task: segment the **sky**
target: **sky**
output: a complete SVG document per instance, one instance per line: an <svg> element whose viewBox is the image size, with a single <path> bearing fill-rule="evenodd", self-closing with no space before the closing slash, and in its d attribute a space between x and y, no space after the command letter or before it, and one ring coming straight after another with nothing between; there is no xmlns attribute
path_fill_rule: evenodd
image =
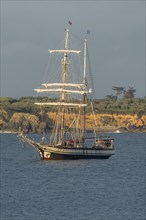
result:
<svg viewBox="0 0 146 220"><path fill-rule="evenodd" d="M96 98L104 98L106 95L115 94L111 87L116 86L128 88L129 86L136 88L136 97L145 97L145 6L145 1L96 1L38 1L6 1L1 1L1 91L1 96L18 98L24 96L35 96L34 88L37 88L42 82L45 67L49 58L48 49L54 49L57 43L62 41L64 36L64 30L69 20L72 22L71 31L78 36L82 37L87 30L92 31L88 37L88 45L90 56L90 62L94 79L95 94Z"/></svg>

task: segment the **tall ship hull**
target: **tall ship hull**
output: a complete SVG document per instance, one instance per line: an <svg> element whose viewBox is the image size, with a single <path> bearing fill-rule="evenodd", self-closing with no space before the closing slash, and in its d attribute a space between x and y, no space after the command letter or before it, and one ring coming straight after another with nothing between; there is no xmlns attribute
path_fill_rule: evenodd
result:
<svg viewBox="0 0 146 220"><path fill-rule="evenodd" d="M60 149L56 149L55 151L51 151L51 148L50 150L41 152L42 153L41 158L41 159L46 160L66 160L87 159L107 159L113 155L115 153L114 150L92 149L85 148L83 149L75 149L71 148L65 149L67 148L64 148Z"/></svg>
<svg viewBox="0 0 146 220"><path fill-rule="evenodd" d="M56 149L55 151L51 151L51 148L50 150L41 152L41 159L46 160L68 160L85 159L107 159L113 155L114 153L114 151L112 150L102 150L83 148L85 149L76 149L70 148L68 149L64 148L66 149L61 148L63 149Z"/></svg>
<svg viewBox="0 0 146 220"><path fill-rule="evenodd" d="M106 139L102 137L101 139L100 137L100 143L103 143L101 144L96 146L92 146L92 148L86 147L79 147L77 148L69 146L53 146L41 143L36 142L32 140L21 134L20 137L23 143L24 142L28 143L28 144L33 146L38 153L39 153L41 160L67 160L86 159L107 159L116 153L113 145L113 139L107 138L106 136ZM97 143L99 140L98 138L98 140Z"/></svg>

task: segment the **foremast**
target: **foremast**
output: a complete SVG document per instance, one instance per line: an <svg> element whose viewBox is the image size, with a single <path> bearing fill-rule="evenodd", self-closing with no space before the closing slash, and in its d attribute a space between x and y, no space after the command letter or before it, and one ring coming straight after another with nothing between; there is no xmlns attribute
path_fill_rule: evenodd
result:
<svg viewBox="0 0 146 220"><path fill-rule="evenodd" d="M53 53L61 53L63 54L63 58L61 61L62 70L61 73L61 82L59 83L48 83L42 84L44 88L38 89L34 89L39 93L47 92L54 93L59 93L59 101L57 102L37 103L39 102L34 103L37 105L44 106L58 106L58 112L60 115L60 119L59 127L57 124L55 134L59 134L58 138L54 134L55 139L54 143L63 145L65 143L64 136L66 131L65 130L65 110L67 106L72 107L76 107L81 108L81 106L83 110L82 125L82 143L84 143L85 137L85 107L87 106L86 101L86 94L88 93L87 89L86 70L86 45L87 41L85 38L84 43L84 61L83 78L83 82L81 83L72 83L68 82L69 66L70 62L69 57L68 55L74 53L74 54L78 54L82 51L78 50L71 50L70 47L70 38L69 29L66 29L65 36L64 49L60 50L48 50L48 52ZM75 94L79 94L83 96L83 102L81 103L71 103L67 101L67 94L69 94L70 93Z"/></svg>
<svg viewBox="0 0 146 220"><path fill-rule="evenodd" d="M68 67L69 63L68 54L66 51L68 51L69 47L69 31L67 28L66 31L65 43L64 52L64 56L62 62L62 70L63 68L62 75L62 84L63 82L62 91L60 94L60 102L65 102L66 96L66 94L64 90L65 89L65 85L64 85L67 81L68 73ZM61 107L61 127L60 142L64 143L64 131L65 133L64 129L65 115L65 107L63 104Z"/></svg>

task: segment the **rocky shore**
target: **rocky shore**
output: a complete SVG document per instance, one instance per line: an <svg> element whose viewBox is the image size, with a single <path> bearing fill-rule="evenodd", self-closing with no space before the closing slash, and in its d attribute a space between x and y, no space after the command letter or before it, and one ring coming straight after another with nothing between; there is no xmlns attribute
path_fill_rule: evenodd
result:
<svg viewBox="0 0 146 220"><path fill-rule="evenodd" d="M1 117L0 122L0 129L2 134L2 132L9 133L18 132L22 131L26 133L40 133L44 131L46 132L50 130L52 128L53 120L54 122L56 116L55 113L51 112L44 115L35 115L27 113L14 113L10 119L7 118L7 113L3 111L3 117ZM102 132L117 132L115 133L122 132L146 132L146 115L132 115L126 114L128 115L116 114L95 114L97 131ZM93 122L92 117L89 113L86 117L86 121L87 131L90 132L93 128ZM66 117L66 126L69 126L69 122L71 118L76 117L76 115L67 114Z"/></svg>

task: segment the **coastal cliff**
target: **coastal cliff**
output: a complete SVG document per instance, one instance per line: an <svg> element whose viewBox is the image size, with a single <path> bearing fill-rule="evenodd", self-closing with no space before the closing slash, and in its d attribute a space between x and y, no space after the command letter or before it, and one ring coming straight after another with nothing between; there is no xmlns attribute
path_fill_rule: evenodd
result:
<svg viewBox="0 0 146 220"><path fill-rule="evenodd" d="M12 131L18 132L22 131L27 133L29 132L33 133L46 131L50 129L51 129L53 121L54 121L56 116L54 112L50 112L47 114L43 115L43 121L41 120L42 116L41 115L37 115L26 113L15 113L11 116L10 120L7 113L5 110L0 110L0 129L3 131L7 130ZM95 114L94 116L96 120L96 126L98 131L104 131L113 132L117 130L124 132L137 132L141 131L142 132L146 132L146 115L141 115L119 114ZM88 113L86 117L86 122L87 130L91 130L94 126L93 121L93 116ZM66 126L70 126L69 125L70 118L72 118L76 117L75 113L74 115L66 114L65 119L66 117Z"/></svg>
<svg viewBox="0 0 146 220"><path fill-rule="evenodd" d="M136 115L132 115L128 114L126 115L120 114L95 114L94 116L96 120L96 126L99 131L101 130L106 131L114 131L118 130L125 131L146 131L146 115L139 116L135 114ZM86 126L88 130L94 129L93 128L94 124L93 123L93 115L89 114L86 117ZM69 126L69 120L70 118L74 118L76 117L75 113L74 115L66 114L66 125ZM49 113L48 116L51 120L55 120L55 113Z"/></svg>

